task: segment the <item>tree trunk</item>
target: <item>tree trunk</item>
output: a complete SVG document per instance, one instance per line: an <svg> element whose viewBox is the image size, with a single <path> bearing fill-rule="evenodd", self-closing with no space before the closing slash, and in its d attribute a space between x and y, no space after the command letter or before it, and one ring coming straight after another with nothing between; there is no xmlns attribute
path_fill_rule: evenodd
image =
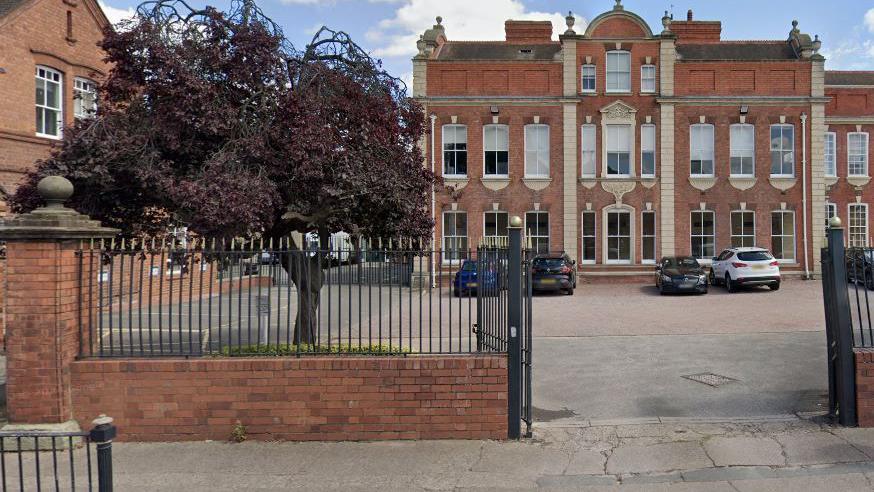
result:
<svg viewBox="0 0 874 492"><path fill-rule="evenodd" d="M293 251L290 256L290 264L289 278L297 288L297 311L294 330L293 342L297 344L314 344L317 339L317 314L320 302L320 294L324 279L323 266L323 260L319 252L311 256L305 251ZM284 267L288 270L289 264Z"/></svg>
<svg viewBox="0 0 874 492"><path fill-rule="evenodd" d="M289 275L289 279L297 288L297 311L292 342L296 344L312 345L317 341L318 328L317 324L321 290L324 282L324 274L325 262L330 267L331 258L328 250L329 236L327 231L319 230L319 236L320 244L319 251L309 251L306 245L306 238L302 248L293 242L288 255L283 260L283 267Z"/></svg>

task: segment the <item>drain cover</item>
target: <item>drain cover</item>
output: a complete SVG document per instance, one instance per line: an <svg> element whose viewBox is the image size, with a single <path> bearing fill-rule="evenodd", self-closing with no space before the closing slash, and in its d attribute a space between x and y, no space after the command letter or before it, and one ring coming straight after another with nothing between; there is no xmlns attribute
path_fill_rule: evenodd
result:
<svg viewBox="0 0 874 492"><path fill-rule="evenodd" d="M729 377L711 373L699 373L701 374L685 375L681 377L708 385L712 387L717 387L726 384L738 381L738 380Z"/></svg>

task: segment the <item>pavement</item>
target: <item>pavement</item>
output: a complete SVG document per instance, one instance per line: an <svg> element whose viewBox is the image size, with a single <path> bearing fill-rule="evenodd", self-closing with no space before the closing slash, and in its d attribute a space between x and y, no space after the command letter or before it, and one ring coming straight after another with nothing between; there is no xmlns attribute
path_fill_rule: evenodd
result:
<svg viewBox="0 0 874 492"><path fill-rule="evenodd" d="M364 443L232 443L211 442L161 444L139 443L115 443L113 451L116 490L130 491L341 490L526 490L530 489L596 491L799 491L810 490L849 491L874 490L874 429L841 429L813 420L739 419L724 422L693 420L646 424L632 422L575 426L536 424L533 439L516 442L474 441L407 441Z"/></svg>

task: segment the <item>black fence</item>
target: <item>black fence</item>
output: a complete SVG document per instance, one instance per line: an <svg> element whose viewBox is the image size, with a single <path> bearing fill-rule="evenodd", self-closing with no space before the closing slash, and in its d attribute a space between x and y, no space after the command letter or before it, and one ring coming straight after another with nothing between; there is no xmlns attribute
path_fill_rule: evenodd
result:
<svg viewBox="0 0 874 492"><path fill-rule="evenodd" d="M118 357L292 355L343 353L391 355L506 351L507 327L508 248L491 247L449 251L417 248L411 241L378 250L290 250L285 247L270 249L235 246L169 245L162 247L84 247L79 253L80 354L85 357Z"/></svg>
<svg viewBox="0 0 874 492"><path fill-rule="evenodd" d="M112 443L116 430L109 418L98 424L89 432L11 431L0 431L0 476L3 491L12 490L68 490L72 491L81 490L108 492L113 491L112 470Z"/></svg>

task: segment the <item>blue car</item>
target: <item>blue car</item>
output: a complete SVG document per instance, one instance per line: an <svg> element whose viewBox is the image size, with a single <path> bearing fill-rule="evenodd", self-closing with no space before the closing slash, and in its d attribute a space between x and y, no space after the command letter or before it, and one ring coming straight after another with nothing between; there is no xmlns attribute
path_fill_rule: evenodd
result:
<svg viewBox="0 0 874 492"><path fill-rule="evenodd" d="M483 288L485 292L493 292L497 290L498 282L497 283L498 276L494 265L485 268L479 275L477 271L477 262L474 260L464 260L461 267L456 273L453 280L453 295L458 297L466 295L475 294L479 288Z"/></svg>

